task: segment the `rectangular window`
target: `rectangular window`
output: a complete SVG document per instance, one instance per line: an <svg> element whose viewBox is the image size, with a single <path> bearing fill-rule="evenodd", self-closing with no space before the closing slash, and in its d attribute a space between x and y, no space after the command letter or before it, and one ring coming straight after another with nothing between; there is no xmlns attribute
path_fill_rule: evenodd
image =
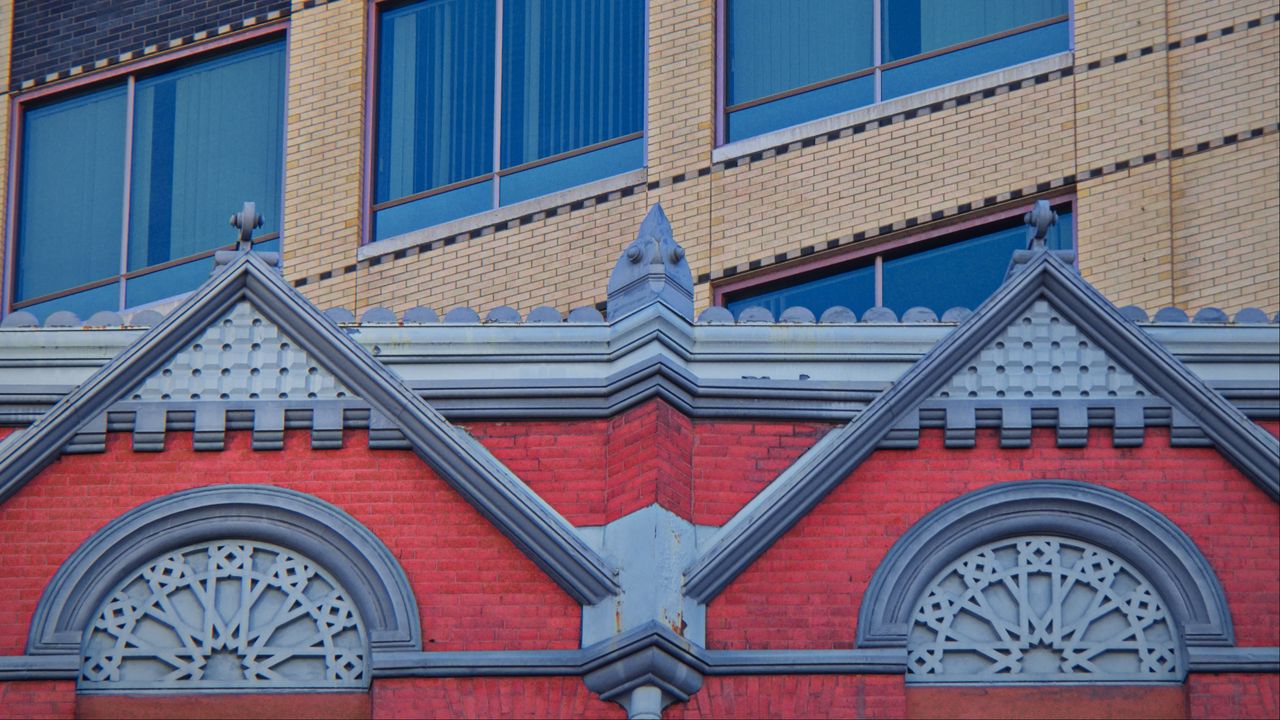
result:
<svg viewBox="0 0 1280 720"><path fill-rule="evenodd" d="M68 309L84 318L99 310L122 310L189 291L209 276L211 251L228 243L227 218L247 200L256 202L266 219L262 240L269 243L278 231L283 149L284 46L279 41L155 72L131 75L73 97L34 102L23 110L11 307L43 315Z"/></svg>
<svg viewBox="0 0 1280 720"><path fill-rule="evenodd" d="M773 0L726 0L724 142L735 141L994 71L1069 50L1068 0L794 0L782 4Z"/></svg>
<svg viewBox="0 0 1280 720"><path fill-rule="evenodd" d="M376 152L373 195L373 239L380 240L625 172L643 166L644 0L429 0L382 11L379 16Z"/></svg>
<svg viewBox="0 0 1280 720"><path fill-rule="evenodd" d="M910 308L925 307L940 317L953 306L975 309L1001 285L1014 250L1027 247L1027 228L1020 222L1021 214L1012 214L1006 218L966 230L933 237L817 270L776 280L762 278L745 287L724 292L721 301L736 316L748 307L761 306L771 311L776 319L788 307L803 306L819 317L830 307L845 306L861 317L870 307L881 306L891 309L900 317ZM1070 202L1056 206L1057 222L1051 227L1046 243L1051 250L1072 249L1075 223Z"/></svg>

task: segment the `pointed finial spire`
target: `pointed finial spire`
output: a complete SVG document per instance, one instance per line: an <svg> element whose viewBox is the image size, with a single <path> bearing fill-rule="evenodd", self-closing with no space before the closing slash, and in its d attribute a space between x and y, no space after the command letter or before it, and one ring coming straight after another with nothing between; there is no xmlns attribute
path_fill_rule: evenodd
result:
<svg viewBox="0 0 1280 720"><path fill-rule="evenodd" d="M641 223L636 239L628 245L616 263L608 284L607 317L610 322L655 303L660 303L689 320L693 320L693 285L691 272L685 257L685 251L674 239L671 226L659 203L655 204Z"/></svg>

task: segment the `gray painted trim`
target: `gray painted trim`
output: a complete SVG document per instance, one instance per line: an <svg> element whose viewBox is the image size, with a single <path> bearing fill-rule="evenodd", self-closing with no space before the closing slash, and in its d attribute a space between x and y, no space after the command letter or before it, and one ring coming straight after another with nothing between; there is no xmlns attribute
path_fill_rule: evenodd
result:
<svg viewBox="0 0 1280 720"><path fill-rule="evenodd" d="M34 655L0 656L0 681L76 679L79 674L81 657L77 654L51 655Z"/></svg>
<svg viewBox="0 0 1280 720"><path fill-rule="evenodd" d="M374 679L409 677L511 677L584 675L595 663L594 659L603 646L596 649L475 652L382 652L374 655ZM905 652L893 649L821 650L705 650L694 647L690 667L704 675L881 674L896 675L906 673ZM1197 647L1188 649L1190 673L1280 673L1280 647L1207 648ZM0 656L0 681L59 679L74 680L79 674L79 655Z"/></svg>
<svg viewBox="0 0 1280 720"><path fill-rule="evenodd" d="M339 508L310 495L286 489L253 485L220 485L184 491L153 500L123 514L87 539L60 567L47 586L32 616L27 652L34 655L80 653L83 629L87 627L106 596L143 564L168 551L209 540L239 538L268 542L297 551L320 564L346 589L365 624L372 651L417 649L421 647L418 607L411 587L397 560L376 535Z"/></svg>
<svg viewBox="0 0 1280 720"><path fill-rule="evenodd" d="M1220 452L1274 499L1280 496L1280 479L1274 471L1280 464L1280 441L1249 420L1119 312L1072 269L1051 253L1043 252L936 346L889 390L879 396L857 420L825 436L724 526L701 557L686 570L686 593L700 602L707 603L862 463L908 414L914 412L968 360L995 339L1026 308L1043 296L1069 321L1087 330L1099 346L1131 371L1140 382L1187 417L1195 419Z"/></svg>
<svg viewBox="0 0 1280 720"><path fill-rule="evenodd" d="M214 276L168 316L51 409L45 416L24 431L20 442L0 445L0 501L8 497L57 457L71 437L165 362L241 299L250 299L258 310L309 351L345 385L398 428L418 456L469 501L579 603L592 604L617 591L609 565L583 542L572 526L469 435L450 424L380 362L285 283L276 271L249 251ZM265 432L263 442L271 443L270 432ZM144 435L144 445L155 440Z"/></svg>
<svg viewBox="0 0 1280 720"><path fill-rule="evenodd" d="M1188 648L1189 662L1189 671L1195 673L1280 673L1280 647L1234 647L1228 648L1206 647Z"/></svg>
<svg viewBox="0 0 1280 720"><path fill-rule="evenodd" d="M1210 564L1187 534L1154 509L1122 493L1092 484L1063 480L1035 481L1027 480L999 484L963 495L928 513L896 541L874 573L861 600L856 641L859 646L905 648L912 615L927 585L950 563L973 548L1005 538L1027 534L1053 534L1086 541L1110 551L1133 565L1159 592L1181 632L1185 646L1230 646L1234 641L1230 611L1225 594Z"/></svg>

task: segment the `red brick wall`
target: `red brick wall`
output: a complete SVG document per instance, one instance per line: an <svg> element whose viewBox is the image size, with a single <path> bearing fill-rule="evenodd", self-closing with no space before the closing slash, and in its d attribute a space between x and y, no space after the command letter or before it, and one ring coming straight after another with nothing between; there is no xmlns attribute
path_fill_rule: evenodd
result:
<svg viewBox="0 0 1280 720"><path fill-rule="evenodd" d="M71 681L20 681L8 682L0 681L0 718L23 718L31 720L37 720L74 717L75 709L75 683Z"/></svg>
<svg viewBox="0 0 1280 720"><path fill-rule="evenodd" d="M479 422L467 424L466 429L534 491L575 526L592 526L605 524L605 500L607 420L581 421L505 422Z"/></svg>
<svg viewBox="0 0 1280 720"><path fill-rule="evenodd" d="M372 692L374 718L401 718L417 720L431 718L498 718L502 717L541 718L625 718L625 714L617 704L602 701L587 689L580 677L543 677L539 678L411 678L378 680L373 683Z"/></svg>
<svg viewBox="0 0 1280 720"><path fill-rule="evenodd" d="M349 432L343 449L312 451L308 431L289 431L283 451L252 451L249 432L228 432L226 451L194 453L190 433L169 433L165 453L134 453L129 434L111 434L106 453L63 456L0 507L0 654L22 653L35 604L55 571L83 541L109 521L148 500L188 488L217 483L257 483L280 486L315 495L344 509L382 539L404 568L420 605L424 647L429 650L480 650L574 648L579 646L581 608L486 520L409 451L369 450L364 432Z"/></svg>
<svg viewBox="0 0 1280 720"><path fill-rule="evenodd" d="M79 720L168 720L172 718L187 720L253 719L274 720L281 718L296 718L346 720L366 720L372 717L369 693L353 693L295 693L201 694L168 696L146 695L82 695L75 699L75 717Z"/></svg>
<svg viewBox="0 0 1280 720"><path fill-rule="evenodd" d="M1245 719L1272 720L1280 716L1280 675L1270 674L1195 674L1188 677L1187 684L1191 717L1216 720Z"/></svg>
<svg viewBox="0 0 1280 720"><path fill-rule="evenodd" d="M1261 426L1273 435L1280 438L1280 421L1257 421L1257 424Z"/></svg>
<svg viewBox="0 0 1280 720"><path fill-rule="evenodd" d="M576 526L600 525L656 502L697 524L721 525L834 426L827 423L765 423L690 419L657 398L606 421L480 422L467 425L467 429L546 501Z"/></svg>
<svg viewBox="0 0 1280 720"><path fill-rule="evenodd" d="M827 717L850 718L900 718L905 716L902 676L890 675L845 676L839 675L772 675L768 676L727 676L705 677L702 689L687 702L671 705L663 714L664 720L692 720L706 718L810 718Z"/></svg>
<svg viewBox="0 0 1280 720"><path fill-rule="evenodd" d="M1139 685L1117 686L1041 686L1020 687L912 687L906 686L906 717L915 719L960 720L1002 717L1024 720L1127 720L1131 718L1180 720L1187 717L1187 693L1184 686Z"/></svg>
<svg viewBox="0 0 1280 720"><path fill-rule="evenodd" d="M836 425L828 423L769 423L730 421L699 422L695 426L694 468L695 473L694 524L722 525Z"/></svg>
<svg viewBox="0 0 1280 720"><path fill-rule="evenodd" d="M1087 448L1057 449L1052 430L1035 430L1031 449L1000 449L996 430L980 430L976 449L952 451L943 447L941 430L923 430L919 448L913 451L880 451L871 457L710 604L707 620L709 648L852 648L860 599L870 577L894 541L927 512L964 493L999 482L1026 479L1074 479L1112 487L1154 507L1187 532L1209 560L1225 588L1240 646L1274 646L1280 633L1280 610L1276 602L1276 578L1280 576L1280 528L1275 503L1211 448L1170 448L1167 429L1149 429L1143 448L1113 448L1106 431L1093 431Z"/></svg>

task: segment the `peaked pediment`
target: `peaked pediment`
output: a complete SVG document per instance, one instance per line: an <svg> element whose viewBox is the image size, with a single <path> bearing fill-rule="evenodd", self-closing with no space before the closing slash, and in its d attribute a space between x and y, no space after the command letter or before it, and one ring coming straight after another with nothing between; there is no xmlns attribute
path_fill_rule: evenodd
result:
<svg viewBox="0 0 1280 720"><path fill-rule="evenodd" d="M1138 398L1149 396L1150 392L1122 363L1114 358L1088 333L1068 320L1046 298L1038 298L993 341L963 362L964 368L954 374L933 397L937 399L956 398L996 399L1009 398L1039 399Z"/></svg>
<svg viewBox="0 0 1280 720"><path fill-rule="evenodd" d="M608 563L587 546L571 525L471 436L448 422L399 378L297 293L262 259L247 251L240 254L160 322L31 425L0 446L0 502L12 495L62 453L93 445L77 438L107 432L107 412L133 413L135 448L161 449L165 421L186 415L198 442L203 425L213 418L251 411L256 446L259 430L282 435L287 413L306 413L318 427L321 415L337 415L337 432L340 438L342 418L357 397L373 435L381 428L396 433L397 445L412 450L580 603L597 602L617 590Z"/></svg>
<svg viewBox="0 0 1280 720"><path fill-rule="evenodd" d="M208 325L204 331L177 351L164 366L155 371L127 395L131 401L205 400L309 399L333 400L351 397L353 393L285 330L271 320L249 300L242 300Z"/></svg>
<svg viewBox="0 0 1280 720"><path fill-rule="evenodd" d="M1128 319L1061 258L1042 248L1027 253L1000 289L851 422L820 440L712 537L702 555L685 570L687 595L706 604L880 447L913 447L921 426L945 427L948 447L972 447L976 426L989 423L1002 428L1002 445L1027 446L1033 425L1057 425L1059 446L1077 447L1087 443L1089 425L1112 426L1117 445L1139 444L1146 425L1171 425L1174 444L1211 445L1274 500L1280 497L1280 442L1244 415Z"/></svg>

